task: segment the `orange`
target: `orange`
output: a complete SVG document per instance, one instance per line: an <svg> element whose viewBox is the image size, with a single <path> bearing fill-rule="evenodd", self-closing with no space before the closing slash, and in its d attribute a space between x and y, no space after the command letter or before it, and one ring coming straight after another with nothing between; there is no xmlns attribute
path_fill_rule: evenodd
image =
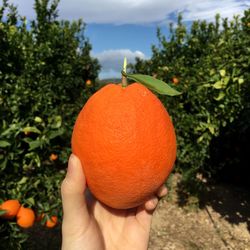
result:
<svg viewBox="0 0 250 250"><path fill-rule="evenodd" d="M3 218L9 219L13 219L16 215L17 214L20 207L21 206L18 200L8 200L4 202L1 205L0 209L2 210L6 210L6 213L1 216Z"/></svg>
<svg viewBox="0 0 250 250"><path fill-rule="evenodd" d="M139 83L134 83L125 87L115 84L109 84L102 88L89 98L79 114L75 123L72 136L72 150L74 154L80 158L89 188L92 193L98 200L111 207L121 209L125 209L138 206L146 201L165 181L172 169L176 158L176 138L174 128L172 122L168 113L158 98L148 89Z"/></svg>
<svg viewBox="0 0 250 250"><path fill-rule="evenodd" d="M45 226L49 228L54 228L52 227L56 226L58 220L57 216L52 216L46 221Z"/></svg>
<svg viewBox="0 0 250 250"><path fill-rule="evenodd" d="M58 159L58 155L53 153L50 155L50 160L53 161L57 160Z"/></svg>
<svg viewBox="0 0 250 250"><path fill-rule="evenodd" d="M42 221L42 222L46 227L51 228L52 228L57 225L58 219L58 217L56 216L51 216L50 218L43 213L41 214L36 217L36 221ZM45 222L43 222L43 218L46 216Z"/></svg>
<svg viewBox="0 0 250 250"><path fill-rule="evenodd" d="M34 211L30 208L26 208L22 206L21 206L17 214L17 224L21 227L25 228L29 228L29 227L33 226L33 225L35 221L35 215Z"/></svg>
<svg viewBox="0 0 250 250"><path fill-rule="evenodd" d="M86 85L89 86L92 84L91 80L88 79L86 82Z"/></svg>
<svg viewBox="0 0 250 250"><path fill-rule="evenodd" d="M172 80L172 81L176 86L179 82L179 79L177 77L173 77Z"/></svg>

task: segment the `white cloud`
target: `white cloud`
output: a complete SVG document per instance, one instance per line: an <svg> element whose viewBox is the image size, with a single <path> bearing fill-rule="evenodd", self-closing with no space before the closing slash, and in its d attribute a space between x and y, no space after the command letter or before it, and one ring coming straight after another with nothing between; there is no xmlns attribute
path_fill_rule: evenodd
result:
<svg viewBox="0 0 250 250"><path fill-rule="evenodd" d="M128 61L128 63L134 63L136 57L143 59L146 59L146 56L140 51L132 51L128 49L121 49L117 50L106 50L100 53L92 55L98 59L102 67L102 72L101 70L100 78L119 77L121 76L121 69L122 71L124 57L126 57Z"/></svg>
<svg viewBox="0 0 250 250"><path fill-rule="evenodd" d="M59 4L59 14L61 18L68 19L74 19L83 18L84 21L88 23L136 24L140 24L161 23L165 20L171 20L179 12L183 12L184 20L189 21L196 19L203 19L212 20L217 12L221 13L221 16L232 18L234 14L241 14L244 10L250 6L250 0L204 0L206 1L194 0L177 1L167 0L101 0L103 1L97 0L61 0ZM33 9L34 0L11 0L9 1L18 4L21 14L28 16L29 18L34 17L34 13Z"/></svg>
<svg viewBox="0 0 250 250"><path fill-rule="evenodd" d="M227 18L232 19L234 15L238 15L237 14L241 15L244 11L248 7L250 6L250 1L223 0L224 1L200 1L198 2L194 5L190 5L183 9L183 20L186 21L191 21L199 19L199 20L204 19L208 21L213 21L215 16L215 14L219 13L222 18Z"/></svg>

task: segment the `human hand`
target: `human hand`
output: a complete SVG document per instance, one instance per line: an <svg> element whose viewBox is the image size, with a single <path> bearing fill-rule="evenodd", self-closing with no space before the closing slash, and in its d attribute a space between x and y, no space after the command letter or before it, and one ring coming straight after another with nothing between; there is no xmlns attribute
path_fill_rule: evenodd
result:
<svg viewBox="0 0 250 250"><path fill-rule="evenodd" d="M151 223L153 212L157 205L159 199L167 194L167 188L164 186L160 187L156 195L152 197L142 205L136 208L123 210L114 209L107 206L96 200L90 193L86 187L86 181L80 160L76 156L72 154L69 160L67 174L61 185L61 189L63 208L62 239L62 250L102 250L106 249L111 250L146 250L148 246L149 236Z"/></svg>

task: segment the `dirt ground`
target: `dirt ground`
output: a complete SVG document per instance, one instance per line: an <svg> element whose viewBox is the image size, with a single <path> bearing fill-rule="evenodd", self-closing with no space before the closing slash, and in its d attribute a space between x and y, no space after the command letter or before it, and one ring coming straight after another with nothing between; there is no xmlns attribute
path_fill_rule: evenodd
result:
<svg viewBox="0 0 250 250"><path fill-rule="evenodd" d="M250 250L250 198L249 194L246 190L222 185L220 186L211 186L206 194L202 207L199 207L195 199L187 205L181 207L179 199L175 189L170 190L167 198L161 201L154 215L153 220L149 248L149 250L210 250L235 250Z"/></svg>
<svg viewBox="0 0 250 250"><path fill-rule="evenodd" d="M170 190L168 196L160 201L153 218L150 237L149 250L235 250L250 250L250 198L249 191L224 185L218 186L210 186L207 192L202 206L198 204L197 199L189 199L188 205L180 205L182 203L175 187ZM28 245L27 250L55 250L60 249L61 243L61 230L59 224L55 229L49 230L38 226L32 231L31 238Z"/></svg>

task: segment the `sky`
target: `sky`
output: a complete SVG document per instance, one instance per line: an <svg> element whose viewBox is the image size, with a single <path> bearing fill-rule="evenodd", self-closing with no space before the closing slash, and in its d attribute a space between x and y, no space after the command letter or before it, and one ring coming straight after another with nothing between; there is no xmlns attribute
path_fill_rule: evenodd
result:
<svg viewBox="0 0 250 250"><path fill-rule="evenodd" d="M120 77L120 73L125 55L129 63L133 63L136 57L144 59L150 58L151 54L151 46L158 44L156 32L158 26L164 35L168 36L168 27L171 22L175 24L178 14L182 13L184 23L189 24L196 20L202 20L213 21L217 12L224 18L232 19L235 14L242 15L245 9L250 8L250 0L182 0L177 1L169 0L69 0L61 0L58 7L59 13L59 19L76 20L80 18L87 24L85 34L92 45L92 56L98 58L102 68L99 79ZM34 19L35 15L33 8L34 0L8 0L18 6L19 13L29 19Z"/></svg>

